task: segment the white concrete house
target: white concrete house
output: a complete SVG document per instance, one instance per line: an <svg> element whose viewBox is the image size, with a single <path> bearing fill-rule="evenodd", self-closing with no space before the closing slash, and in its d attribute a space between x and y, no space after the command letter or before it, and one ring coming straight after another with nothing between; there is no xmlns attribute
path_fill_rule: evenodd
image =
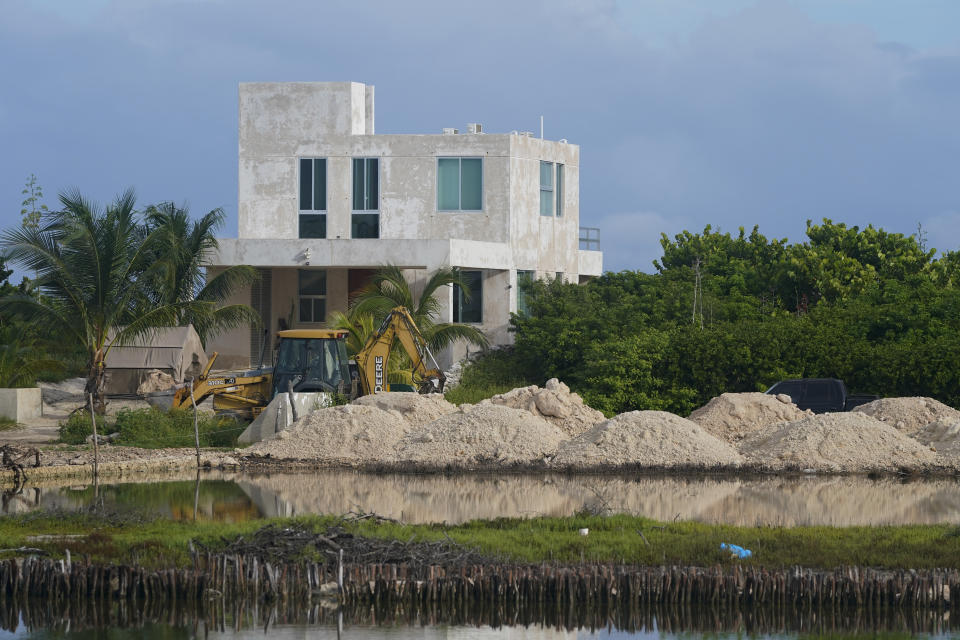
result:
<svg viewBox="0 0 960 640"><path fill-rule="evenodd" d="M468 125L465 133L449 128L435 134L376 134L374 128L374 87L354 82L241 83L239 89L239 238L221 240L216 265L250 264L261 269L261 283L235 297L235 301L249 303L260 313L271 336L279 329L322 327L332 310L347 310L350 294L363 286L375 268L388 263L404 268L415 288L428 272L440 266L459 266L472 284L469 302L450 286L442 303L445 321L476 323L495 345L510 343L509 314L518 310L518 278L561 278L574 283L602 273L602 252L580 249L579 204L579 147L564 141L543 140L528 133L483 133L479 125ZM223 334L207 345L221 354L218 367L257 364L263 333L250 330ZM463 350L440 357L445 367Z"/></svg>

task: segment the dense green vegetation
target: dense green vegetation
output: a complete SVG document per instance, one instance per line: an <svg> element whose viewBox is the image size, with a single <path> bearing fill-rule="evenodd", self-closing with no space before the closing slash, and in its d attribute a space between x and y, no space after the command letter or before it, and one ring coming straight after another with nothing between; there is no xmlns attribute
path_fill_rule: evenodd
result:
<svg viewBox="0 0 960 640"><path fill-rule="evenodd" d="M529 384L515 369L514 358L511 349L498 349L485 352L463 369L460 385L445 393L446 400L454 404L468 403L472 404L497 394L505 393L513 388Z"/></svg>
<svg viewBox="0 0 960 640"><path fill-rule="evenodd" d="M763 390L776 381L787 377L838 377L854 391L891 396L925 395L960 407L960 252L937 253L925 248L922 235L906 236L872 228L860 229L824 220L821 225L808 224L806 242L795 244L765 238L757 229L733 235L706 228L701 234L684 233L660 240L665 252L655 274L632 272L608 273L584 286L540 281L529 285L528 314L512 318L517 342L511 358L514 377L538 384L557 376L583 395L588 403L609 414L638 409L662 409L684 414L722 392ZM471 376L482 380L504 367L503 363L480 360Z"/></svg>
<svg viewBox="0 0 960 640"><path fill-rule="evenodd" d="M111 442L116 445L148 448L191 447L195 445L193 410L172 410L167 412L154 408L144 409L122 409L113 419L99 416L97 420L98 434L105 435L115 433L120 434ZM216 416L207 412L198 412L198 428L201 447L235 447L237 438L248 425L230 417ZM68 444L83 444L92 433L92 426L89 411L73 413L59 428L60 442Z"/></svg>
<svg viewBox="0 0 960 640"><path fill-rule="evenodd" d="M67 545L73 553L89 554L92 560L106 562L137 562L154 565L186 564L190 539L215 547L271 523L284 527L302 527L321 532L333 525L340 525L357 535L404 541L451 541L497 558L523 562L618 562L642 564L712 565L734 562L719 546L721 542L737 543L753 551L753 557L739 562L770 567L800 566L826 568L848 565L895 568L956 567L960 552L960 530L956 526L932 525L833 528L829 527L740 527L689 522L657 522L642 517L579 515L568 518L504 519L471 522L461 525L407 525L369 520L344 522L334 516L307 516L287 519L253 520L236 523L150 519L138 514L97 512L74 514L29 514L0 518L0 537L10 547L37 546L59 556ZM83 534L85 538L63 541L27 541L27 536ZM588 536L578 535L579 528L589 528Z"/></svg>

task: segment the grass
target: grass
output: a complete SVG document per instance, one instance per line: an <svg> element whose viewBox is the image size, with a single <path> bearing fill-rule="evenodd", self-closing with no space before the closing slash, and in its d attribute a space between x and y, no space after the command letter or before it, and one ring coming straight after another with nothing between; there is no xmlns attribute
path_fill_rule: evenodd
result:
<svg viewBox="0 0 960 640"><path fill-rule="evenodd" d="M497 349L486 352L467 364L462 373L460 384L445 394L445 398L453 404L474 403L511 390L517 387L526 386L533 383L526 380L516 372L516 367L509 349Z"/></svg>
<svg viewBox="0 0 960 640"><path fill-rule="evenodd" d="M146 518L134 512L29 514L0 518L0 537L6 547L29 546L42 547L58 557L66 545L75 554L88 554L94 562L139 563L154 566L184 565L189 559L188 542L194 539L210 546L248 534L268 524L299 525L319 532L338 523L357 535L387 539L433 541L449 539L492 556L518 562L621 562L633 564L710 566L735 562L718 549L721 542L731 542L753 550L753 557L739 563L767 567L799 566L830 569L844 565L913 569L960 566L960 527L948 525L922 525L867 527L740 527L689 522L662 523L639 517L580 515L568 518L502 519L472 522L461 525L406 525L368 520L343 524L334 516L311 516L283 519L260 519L237 523L176 521ZM66 542L26 540L35 535L83 534L87 537ZM579 528L589 528L588 536L579 536Z"/></svg>
<svg viewBox="0 0 960 640"><path fill-rule="evenodd" d="M148 409L122 410L110 421L98 415L97 422L98 434L120 433L112 442L118 445L148 448L185 447L195 446L193 410L173 410L165 412L155 408ZM201 447L234 447L237 438L246 427L245 423L232 418L218 417L206 412L200 412L198 416L198 428ZM59 426L60 443L73 444L83 444L92 432L92 427L89 412L77 412Z"/></svg>
<svg viewBox="0 0 960 640"><path fill-rule="evenodd" d="M5 431L12 430L18 428L19 424L14 420L5 416L0 415L0 432Z"/></svg>

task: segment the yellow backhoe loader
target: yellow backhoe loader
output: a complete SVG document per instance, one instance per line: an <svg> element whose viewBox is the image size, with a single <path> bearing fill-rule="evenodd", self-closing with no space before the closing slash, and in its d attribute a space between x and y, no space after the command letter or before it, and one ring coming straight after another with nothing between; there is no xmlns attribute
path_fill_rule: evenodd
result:
<svg viewBox="0 0 960 640"><path fill-rule="evenodd" d="M243 413L255 418L279 392L320 392L337 393L350 397L394 390L410 390L402 385L391 385L387 380L388 363L394 346L398 341L410 360L414 385L420 393L442 392L445 378L406 307L395 307L388 315L355 357L355 366L348 360L346 348L346 332L338 330L288 330L277 332L278 342L273 367L263 367L243 372L209 375L218 354L213 354L204 371L193 382L192 387L185 385L164 396L154 395L149 399L166 408L189 408L193 402L200 403L212 395L216 412ZM166 398L173 400L168 405Z"/></svg>

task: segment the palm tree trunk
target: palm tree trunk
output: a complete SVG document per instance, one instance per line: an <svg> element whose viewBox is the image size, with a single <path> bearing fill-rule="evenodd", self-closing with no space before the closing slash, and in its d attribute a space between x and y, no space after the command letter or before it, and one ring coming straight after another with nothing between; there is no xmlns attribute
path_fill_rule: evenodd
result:
<svg viewBox="0 0 960 640"><path fill-rule="evenodd" d="M98 349L91 354L88 366L88 375L85 390L88 398L91 393L94 398L94 411L102 416L105 412L105 368L103 365L104 355L102 349Z"/></svg>

